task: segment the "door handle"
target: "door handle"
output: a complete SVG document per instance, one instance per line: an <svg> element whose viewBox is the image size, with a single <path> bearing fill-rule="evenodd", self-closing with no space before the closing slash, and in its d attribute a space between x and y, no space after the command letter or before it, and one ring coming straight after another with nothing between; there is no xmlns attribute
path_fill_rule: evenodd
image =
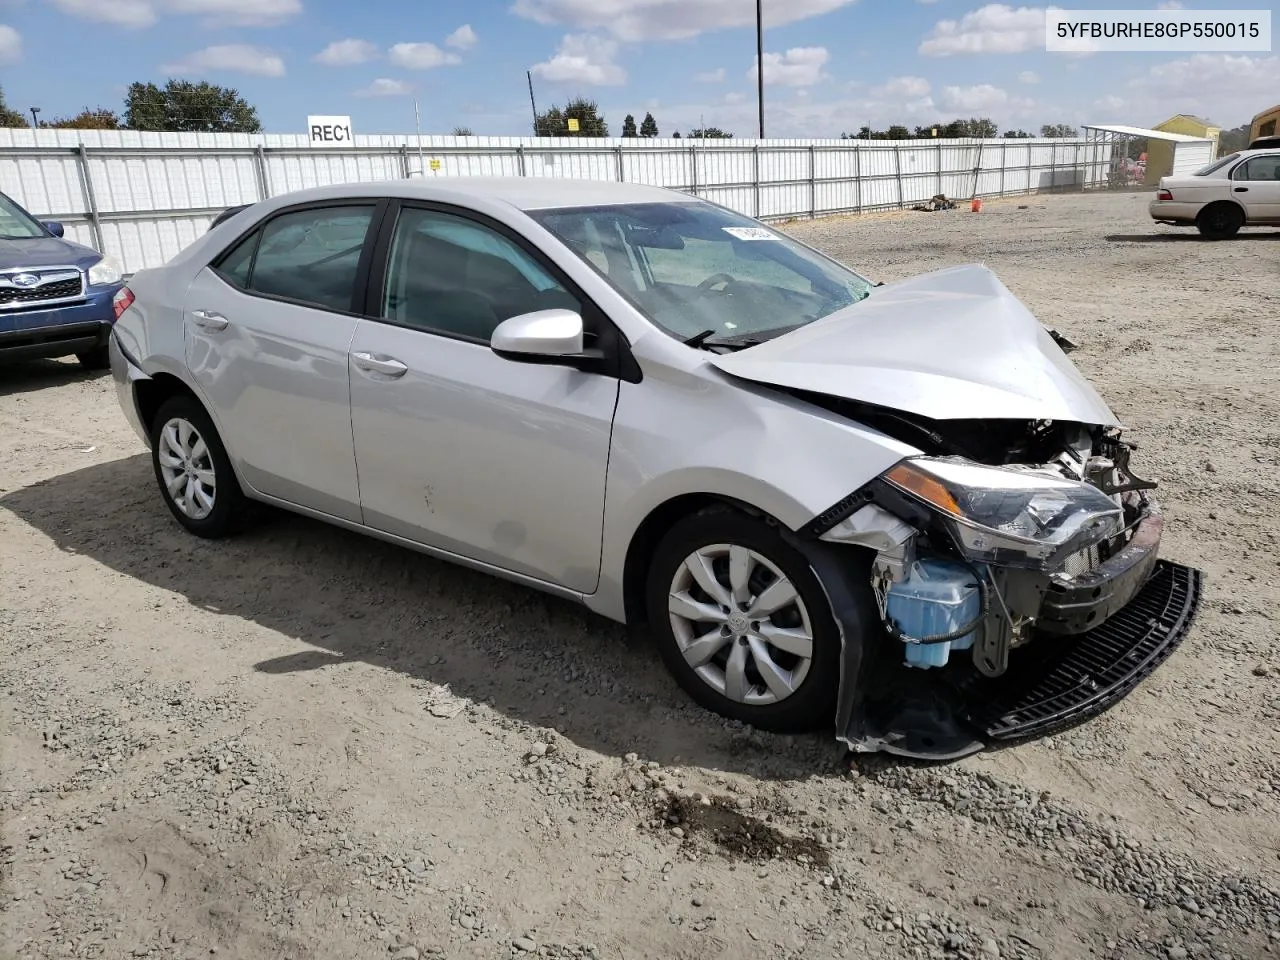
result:
<svg viewBox="0 0 1280 960"><path fill-rule="evenodd" d="M1249 188L1245 187L1234 187L1234 192L1240 193L1247 192Z"/></svg>
<svg viewBox="0 0 1280 960"><path fill-rule="evenodd" d="M399 378L407 372L407 365L393 358L362 352L357 352L352 354L353 361L358 368L366 372L376 373L391 378Z"/></svg>
<svg viewBox="0 0 1280 960"><path fill-rule="evenodd" d="M225 329L229 324L229 320L219 313L203 310L193 310L191 314L194 322L199 326L207 329L216 331Z"/></svg>

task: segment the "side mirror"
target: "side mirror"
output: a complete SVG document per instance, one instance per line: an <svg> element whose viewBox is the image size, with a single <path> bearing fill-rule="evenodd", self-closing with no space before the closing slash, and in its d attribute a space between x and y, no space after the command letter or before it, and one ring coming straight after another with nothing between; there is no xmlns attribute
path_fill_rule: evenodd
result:
<svg viewBox="0 0 1280 960"><path fill-rule="evenodd" d="M515 361L549 363L582 357L584 348L584 326L582 318L578 313L564 309L551 309L519 315L505 320L494 329L490 342L491 349L500 356Z"/></svg>
<svg viewBox="0 0 1280 960"><path fill-rule="evenodd" d="M65 233L65 228L60 222L52 221L47 221L42 224L53 236L61 238Z"/></svg>

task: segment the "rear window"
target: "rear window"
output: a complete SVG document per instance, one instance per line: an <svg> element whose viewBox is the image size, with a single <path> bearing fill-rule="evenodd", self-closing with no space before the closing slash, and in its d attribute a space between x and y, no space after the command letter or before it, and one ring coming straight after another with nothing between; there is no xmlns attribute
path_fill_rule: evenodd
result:
<svg viewBox="0 0 1280 960"><path fill-rule="evenodd" d="M1239 158L1238 154L1231 154L1216 161L1196 171L1193 176L1207 176L1237 161Z"/></svg>

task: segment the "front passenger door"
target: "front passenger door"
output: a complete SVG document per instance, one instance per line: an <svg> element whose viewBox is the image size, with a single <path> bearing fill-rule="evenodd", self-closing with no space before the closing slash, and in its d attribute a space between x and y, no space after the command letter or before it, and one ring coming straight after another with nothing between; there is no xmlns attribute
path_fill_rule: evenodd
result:
<svg viewBox="0 0 1280 960"><path fill-rule="evenodd" d="M402 206L390 237L388 264L380 300L359 323L351 347L351 421L366 525L506 570L583 593L593 592L598 581L606 472L612 422L619 386L617 378L559 366L520 363L502 359L491 351L488 339L498 323L514 315L563 306L591 316L592 309L544 260L505 229L458 211Z"/></svg>

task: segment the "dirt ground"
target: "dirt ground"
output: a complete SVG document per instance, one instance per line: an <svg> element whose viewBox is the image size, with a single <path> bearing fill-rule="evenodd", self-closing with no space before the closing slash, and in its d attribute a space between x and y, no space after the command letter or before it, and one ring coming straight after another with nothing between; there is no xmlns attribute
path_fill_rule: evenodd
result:
<svg viewBox="0 0 1280 960"><path fill-rule="evenodd" d="M1058 737L941 766L845 758L830 736L779 738L738 728L689 705L648 648L571 605L318 523L282 515L239 539L209 544L182 533L161 504L144 450L121 416L108 376L82 374L71 361L0 368L0 882L0 957L505 958L522 955L620 960L698 958L1256 958L1280 955L1280 544L1279 232L1251 232L1219 244L1149 222L1145 195L1005 199L986 208L797 223L786 228L878 279L983 260L1046 322L1082 345L1074 355L1141 444L1134 464L1160 480L1167 521L1164 554L1207 571L1207 596L1194 634L1164 667L1110 714Z"/></svg>

